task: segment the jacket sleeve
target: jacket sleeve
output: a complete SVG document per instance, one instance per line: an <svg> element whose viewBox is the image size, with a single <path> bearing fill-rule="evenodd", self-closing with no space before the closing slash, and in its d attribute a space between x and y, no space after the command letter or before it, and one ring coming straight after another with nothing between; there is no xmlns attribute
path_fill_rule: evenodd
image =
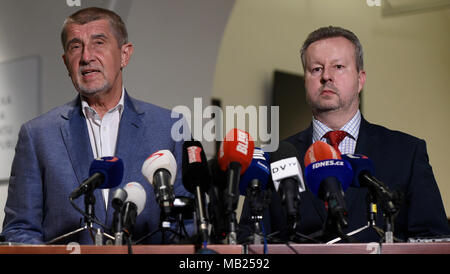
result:
<svg viewBox="0 0 450 274"><path fill-rule="evenodd" d="M446 215L439 189L434 176L429 160L426 148L426 144L424 140L420 140L417 144L415 153L412 164L410 180L405 202L409 204L408 213L408 237L446 235L450 235L450 232Z"/></svg>
<svg viewBox="0 0 450 274"><path fill-rule="evenodd" d="M2 233L6 241L33 244L43 244L42 223L43 219L43 183L38 161L31 134L26 124L21 127L19 134L18 142L16 146L16 151L12 166L11 174L8 189L8 195L5 207L5 216Z"/></svg>

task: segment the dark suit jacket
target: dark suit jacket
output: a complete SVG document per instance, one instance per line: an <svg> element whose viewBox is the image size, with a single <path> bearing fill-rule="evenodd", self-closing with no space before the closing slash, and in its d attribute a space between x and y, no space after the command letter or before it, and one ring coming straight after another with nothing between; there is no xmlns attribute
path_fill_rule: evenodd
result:
<svg viewBox="0 0 450 274"><path fill-rule="evenodd" d="M425 141L398 131L393 131L381 126L369 123L363 117L361 124L355 154L363 154L373 161L375 169L375 177L382 181L392 190L400 190L404 195L404 201L395 220L394 234L397 238L405 240L410 237L423 236L450 235L450 231L442 201L428 158ZM327 213L323 202L308 190L301 193L300 216L300 226L298 231L304 234L310 234L321 230L326 219ZM348 219L349 227L343 231L346 233L367 225L366 202L367 188L358 188L350 186L345 193L345 199L348 212ZM280 234L285 236L286 220L278 194L274 192L269 210L264 214L266 233L285 231ZM309 128L286 139L296 147L299 161L304 169L304 156L306 151L312 143L312 125ZM357 241L364 242L380 241L379 237L373 229L367 229L353 236ZM249 234L249 206L245 203L241 221L240 239ZM383 212L379 210L376 222L377 226L384 228Z"/></svg>
<svg viewBox="0 0 450 274"><path fill-rule="evenodd" d="M85 119L81 109L81 102L78 95L74 101L54 109L24 124L20 131L11 173L2 234L7 241L36 244L41 244L78 228L84 224L82 215L71 206L68 195L81 184L89 175L89 167L94 160ZM192 197L184 188L181 181L181 164L182 142L175 142L171 137L172 124L178 120L171 118L171 111L154 105L133 99L125 92L123 113L120 122L115 155L124 161L124 173L122 182L118 187L122 188L129 182L135 181L141 184L147 193L146 206L137 219L134 231L135 240L158 228L160 210L155 200L153 188L141 173L142 164L150 154L158 150L167 149L173 153L177 161L178 169L174 190L177 196ZM110 189L110 193L107 210L100 190L95 190L95 214L102 223L111 226L114 210L111 205L112 192L116 189ZM91 236L85 231L62 242L77 242L81 244L92 244ZM84 200L81 196L76 202L78 207L84 210ZM152 241L159 243L161 238L153 237Z"/></svg>

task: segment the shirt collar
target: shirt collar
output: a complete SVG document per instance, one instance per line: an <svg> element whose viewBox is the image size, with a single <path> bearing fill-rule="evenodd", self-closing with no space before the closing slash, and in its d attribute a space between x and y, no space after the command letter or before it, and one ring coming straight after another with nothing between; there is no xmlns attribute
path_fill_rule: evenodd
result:
<svg viewBox="0 0 450 274"><path fill-rule="evenodd" d="M348 133L348 136L354 139L355 140L357 140L359 132L359 129L361 121L361 114L359 109L356 114L340 129ZM313 117L312 121L313 129L313 138L312 142L314 143L316 141L321 140L326 133L333 130Z"/></svg>
<svg viewBox="0 0 450 274"><path fill-rule="evenodd" d="M97 112L90 106L89 105L87 101L80 95L82 107L82 110L85 117L86 118L89 116L87 115L92 115L96 116L97 114ZM124 105L124 96L125 90L123 86L122 88L122 92L121 97L117 105L108 111L108 113L111 113L117 110L119 111L120 116L121 116L123 111Z"/></svg>

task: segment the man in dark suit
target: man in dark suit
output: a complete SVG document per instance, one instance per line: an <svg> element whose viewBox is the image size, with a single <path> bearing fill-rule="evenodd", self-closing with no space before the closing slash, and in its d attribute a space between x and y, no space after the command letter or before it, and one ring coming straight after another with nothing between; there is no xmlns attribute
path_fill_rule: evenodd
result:
<svg viewBox="0 0 450 274"><path fill-rule="evenodd" d="M359 40L352 32L342 28L329 26L321 28L311 33L305 41L301 50L301 58L305 74L306 99L312 110L313 120L310 127L303 131L290 137L285 140L295 146L298 154L298 159L304 171L304 154L313 142L320 140L334 145L326 133L338 130L344 138L336 146L342 154L363 154L373 161L375 168L375 176L387 185L388 189L400 191L404 195L394 222L394 237L398 240L406 240L411 237L446 235L450 233L440 193L428 160L425 141L404 133L390 130L384 127L367 122L359 111L359 95L365 83L366 75L363 65L363 52ZM308 189L300 194L299 221L298 232L304 235L319 235L328 216L324 203ZM344 230L345 234L368 225L367 202L367 188L350 186L345 193L345 199L348 215L348 227ZM282 214L283 208L278 194L274 192L269 209L265 212L264 221L267 234L279 231L278 238L288 239L286 227L286 216ZM367 228L353 235L353 239L362 242L380 241L380 235L372 228ZM249 235L248 205L245 205L242 213L240 238ZM384 228L385 224L384 213L379 206L376 222L377 227Z"/></svg>
<svg viewBox="0 0 450 274"><path fill-rule="evenodd" d="M107 156L116 156L122 159L124 164L124 173L122 183L117 187L122 188L129 182L139 182L147 193L146 204L134 227L134 240L158 229L160 217L160 208L156 202L153 188L140 171L144 162L153 152L165 149L170 150L175 157L178 168L174 189L176 196L193 196L184 189L181 180L181 163L182 141L178 142L171 138L172 125L178 120L171 118L171 111L160 107L131 98L123 86L122 71L127 65L133 52L133 45L127 41L127 32L124 24L119 16L111 11L98 8L87 8L74 13L65 22L61 37L64 50L63 60L74 85L79 94L73 101L50 111L24 124L21 128L11 173L2 234L7 241L34 244L42 244L83 226L83 216L69 203L69 195L75 189L89 176L89 168L95 158ZM95 215L100 222L111 228L114 210L111 204L113 190L94 190L95 204ZM74 242L82 244L94 244L90 234L86 230L55 243ZM161 243L160 233L151 238L147 238L147 242ZM84 209L83 198L74 200L79 208Z"/></svg>

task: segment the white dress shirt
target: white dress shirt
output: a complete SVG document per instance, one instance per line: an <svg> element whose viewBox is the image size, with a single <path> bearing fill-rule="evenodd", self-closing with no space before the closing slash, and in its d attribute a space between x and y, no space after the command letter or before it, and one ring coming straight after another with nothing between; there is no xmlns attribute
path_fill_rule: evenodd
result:
<svg viewBox="0 0 450 274"><path fill-rule="evenodd" d="M361 114L359 110L358 110L354 117L347 122L340 130L347 132L347 135L338 146L342 154L354 154L358 137L361 120ZM313 130L312 143L319 140L328 143L328 139L323 136L328 132L333 130L313 117L313 121L312 122L313 126Z"/></svg>
<svg viewBox="0 0 450 274"><path fill-rule="evenodd" d="M82 98L82 110L86 120L86 124L88 129L91 146L93 152L94 158L99 158L109 156L114 156L115 152L118 133L120 120L124 106L124 88L122 88L122 94L118 104L103 115L102 119L95 110ZM105 208L107 208L109 189L103 189L103 196L105 204Z"/></svg>

